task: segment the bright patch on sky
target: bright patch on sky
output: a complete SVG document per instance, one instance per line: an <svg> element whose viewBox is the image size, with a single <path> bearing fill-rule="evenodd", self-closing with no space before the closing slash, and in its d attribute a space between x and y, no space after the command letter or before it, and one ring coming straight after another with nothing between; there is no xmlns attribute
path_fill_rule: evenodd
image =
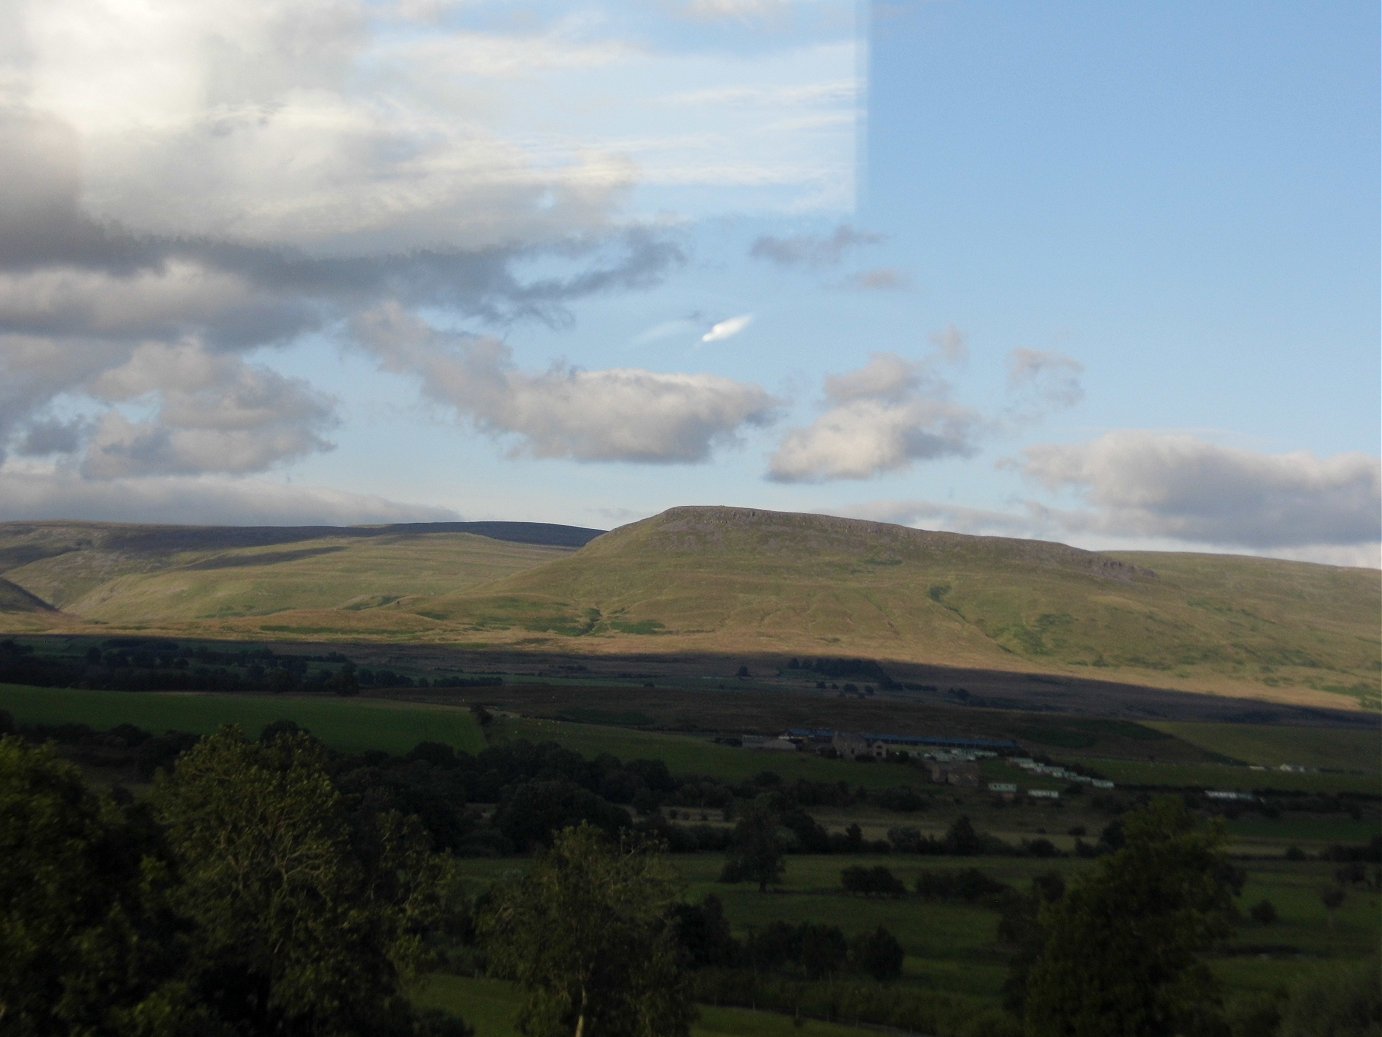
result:
<svg viewBox="0 0 1382 1037"><path fill-rule="evenodd" d="M723 341L738 335L749 326L753 319L753 314L742 314L715 323L701 338L702 343L713 343Z"/></svg>

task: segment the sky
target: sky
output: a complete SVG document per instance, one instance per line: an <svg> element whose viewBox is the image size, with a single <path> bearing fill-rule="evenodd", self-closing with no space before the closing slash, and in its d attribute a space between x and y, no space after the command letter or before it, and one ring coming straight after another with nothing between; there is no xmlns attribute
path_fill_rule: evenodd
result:
<svg viewBox="0 0 1382 1037"><path fill-rule="evenodd" d="M1370 0L1313 4L932 0L237 0L1 0L9 29L0 39L0 518L258 524L510 519L610 528L680 505L727 505L861 517L932 529L1056 540L1089 548L1233 552L1375 568L1382 563L1378 6Z"/></svg>

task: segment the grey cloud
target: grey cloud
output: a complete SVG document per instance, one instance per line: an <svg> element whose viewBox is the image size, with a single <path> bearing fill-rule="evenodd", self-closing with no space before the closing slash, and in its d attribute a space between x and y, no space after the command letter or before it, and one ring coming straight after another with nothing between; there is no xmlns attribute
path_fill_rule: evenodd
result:
<svg viewBox="0 0 1382 1037"><path fill-rule="evenodd" d="M1111 433L1087 444L1038 446L1027 449L1020 470L1051 489L1073 489L1092 505L1092 512L1065 517L1062 522L1117 535L1161 536L1208 544L1263 549L1324 545L1374 545L1382 536L1382 480L1379 459L1361 454L1344 454L1322 459L1306 453L1271 455L1218 446L1188 435L1129 431Z"/></svg>
<svg viewBox="0 0 1382 1037"><path fill-rule="evenodd" d="M451 509L401 503L382 498L315 487L303 487L254 479L215 476L134 478L113 482L93 482L69 473L34 473L0 472L0 521L67 519L119 522L147 522L152 514L167 523L242 525L367 524L456 520L461 517Z"/></svg>
<svg viewBox="0 0 1382 1037"><path fill-rule="evenodd" d="M932 333L929 337L933 347L945 362L954 365L963 364L968 358L968 339L966 334L952 324L940 331Z"/></svg>
<svg viewBox="0 0 1382 1037"><path fill-rule="evenodd" d="M806 235L781 237L763 236L757 239L750 248L750 255L783 266L823 267L838 264L850 249L884 240L881 235L858 230L847 225L841 225L828 237Z"/></svg>
<svg viewBox="0 0 1382 1037"><path fill-rule="evenodd" d="M437 248L378 253L313 255L283 244L136 233L114 223L97 222L82 210L77 137L60 120L39 113L3 109L0 113L0 456L19 428L64 393L106 401L123 365L146 343L177 343L210 353L236 354L325 328L387 298L415 306L443 305L494 325L532 318L556 326L569 322L567 304L594 293L647 287L684 259L680 247L669 238L638 228L553 237L480 249ZM259 420L256 429L228 430L221 450L182 411L225 417L250 390L241 366L226 364L212 369L223 385L202 385L192 397L179 398L168 383L148 389L164 398L156 422L103 421L84 470L103 477L149 471L250 470L328 446L318 433L329 423L323 405L300 406L311 394L304 385L274 399L282 418ZM544 275L524 278L518 271L532 261L542 261ZM260 393L271 384L267 372L257 377ZM105 377L105 394L93 387Z"/></svg>
<svg viewBox="0 0 1382 1037"><path fill-rule="evenodd" d="M707 374L666 374L637 369L583 370L559 364L537 374L518 369L507 346L493 339L438 331L397 306L384 306L353 322L354 335L390 370L422 378L425 392L492 436L517 436L516 453L542 458L653 463L693 463L708 460L714 448L734 440L741 429L770 422L776 403L762 388Z"/></svg>
<svg viewBox="0 0 1382 1037"><path fill-rule="evenodd" d="M898 291L907 289L911 284L911 278L904 272L894 268L875 268L863 271L846 278L842 285L845 289L860 291Z"/></svg>
<svg viewBox="0 0 1382 1037"><path fill-rule="evenodd" d="M71 454L78 451L91 430L90 422L79 418L66 421L52 418L31 420L23 430L23 436L14 451L21 456L39 457L57 454Z"/></svg>
<svg viewBox="0 0 1382 1037"><path fill-rule="evenodd" d="M1069 408L1079 403L1085 395L1081 381L1084 366L1073 358L1059 353L1020 348L1009 353L1008 387L1013 399L1010 408L1011 415L1020 420L1034 420L1053 410Z"/></svg>
<svg viewBox="0 0 1382 1037"><path fill-rule="evenodd" d="M191 346L145 346L136 351L126 364L99 377L89 389L94 397L110 402L124 402L155 393L160 403L157 420L133 422L115 410L108 411L98 424L82 464L82 473L94 478L215 472L244 473L260 471L280 462L332 447L320 434L335 423L332 402L297 379Z"/></svg>
<svg viewBox="0 0 1382 1037"><path fill-rule="evenodd" d="M906 360L898 355L890 353L874 353L865 367L842 374L827 376L824 387L827 399L836 405L862 399L876 399L894 403L902 402L921 388L926 370L923 364Z"/></svg>

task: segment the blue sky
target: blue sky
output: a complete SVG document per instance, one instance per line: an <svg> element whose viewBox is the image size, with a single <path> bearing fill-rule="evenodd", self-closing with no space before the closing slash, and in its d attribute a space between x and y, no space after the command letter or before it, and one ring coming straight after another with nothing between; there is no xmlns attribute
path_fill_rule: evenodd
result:
<svg viewBox="0 0 1382 1037"><path fill-rule="evenodd" d="M544 520L608 528L680 504L726 504L849 515L959 531L1052 539L1089 547L1232 551L1355 565L1379 565L1379 17L1376 5L783 0L533 3L516 0L254 0L219 10L164 0L18 0L17 32L0 45L0 520L62 518L180 522L375 522L457 517Z"/></svg>

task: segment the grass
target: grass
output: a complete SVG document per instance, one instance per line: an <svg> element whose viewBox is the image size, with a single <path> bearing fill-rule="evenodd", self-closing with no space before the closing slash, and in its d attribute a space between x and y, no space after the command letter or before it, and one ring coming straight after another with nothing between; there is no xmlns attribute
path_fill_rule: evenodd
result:
<svg viewBox="0 0 1382 1037"><path fill-rule="evenodd" d="M1190 743L1245 763L1273 767L1289 764L1335 771L1346 771L1382 777L1382 726L1372 730L1270 726L1266 725L1151 722L1148 726Z"/></svg>
<svg viewBox="0 0 1382 1037"><path fill-rule="evenodd" d="M925 784L924 774L914 766L892 763L860 764L849 761L824 759L808 753L744 749L715 744L709 737L675 734L505 715L491 730L490 739L496 742L527 740L533 742L552 741L590 757L606 752L624 760L642 758L663 760L674 775L707 774L727 782L746 781L767 770L790 782L800 779L831 783L840 782L872 789Z"/></svg>
<svg viewBox="0 0 1382 1037"><path fill-rule="evenodd" d="M1360 793L1374 796L1382 795L1382 776L1375 774L1320 772L1286 772L1212 763L1155 763L1127 760L1085 758L1080 760L1122 786L1134 786L1248 791L1261 790L1304 793Z"/></svg>
<svg viewBox="0 0 1382 1037"><path fill-rule="evenodd" d="M523 993L512 984L497 980L436 974L427 977L414 994L413 1000L420 1006L440 1009L460 1016L474 1028L476 1037L519 1037L514 1024ZM798 1027L790 1016L746 1009L701 1005L699 1018L692 1028L693 1037L797 1037L802 1034L817 1037L876 1037L878 1030L812 1020Z"/></svg>
<svg viewBox="0 0 1382 1037"><path fill-rule="evenodd" d="M82 723L101 730L126 722L157 733L170 730L207 734L224 724L238 724L253 738L266 724L283 719L292 720L335 748L345 751L379 750L403 754L422 741L440 741L472 753L484 748L483 735L468 710L452 707L384 702L375 700L254 695L92 691L0 685L0 707L22 723L45 724Z"/></svg>

